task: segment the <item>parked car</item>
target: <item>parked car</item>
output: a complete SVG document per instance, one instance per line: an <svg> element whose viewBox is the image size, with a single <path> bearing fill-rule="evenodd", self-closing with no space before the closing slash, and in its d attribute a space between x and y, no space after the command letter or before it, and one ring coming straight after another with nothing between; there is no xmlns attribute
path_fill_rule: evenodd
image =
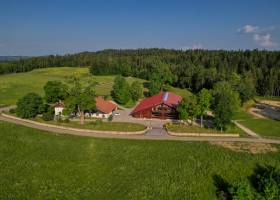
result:
<svg viewBox="0 0 280 200"><path fill-rule="evenodd" d="M117 112L113 114L116 116L119 116L121 114Z"/></svg>

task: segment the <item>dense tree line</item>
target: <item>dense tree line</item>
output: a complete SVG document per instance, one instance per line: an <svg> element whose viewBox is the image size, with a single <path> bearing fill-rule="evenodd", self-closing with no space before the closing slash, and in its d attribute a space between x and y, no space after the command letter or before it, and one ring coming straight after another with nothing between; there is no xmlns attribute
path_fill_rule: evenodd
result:
<svg viewBox="0 0 280 200"><path fill-rule="evenodd" d="M183 51L179 50L157 49L138 49L136 50L107 50L95 52L86 52L70 55L37 57L4 63L0 63L0 74L19 72L24 72L39 68L69 66L67 67L86 66L91 66L91 73L97 75L120 74L124 76L133 76L145 79L152 80L158 78L154 74L164 68L164 73L173 75L167 79L152 85L154 88L161 87L162 82L167 82L175 86L183 88L190 88L193 92L197 92L204 88L211 89L216 82L221 81L228 81L236 83L236 86L241 85L239 89L242 90L249 83L250 87L254 87L258 95L276 96L280 96L280 51L260 51L256 50L248 51L200 50L191 50Z"/></svg>

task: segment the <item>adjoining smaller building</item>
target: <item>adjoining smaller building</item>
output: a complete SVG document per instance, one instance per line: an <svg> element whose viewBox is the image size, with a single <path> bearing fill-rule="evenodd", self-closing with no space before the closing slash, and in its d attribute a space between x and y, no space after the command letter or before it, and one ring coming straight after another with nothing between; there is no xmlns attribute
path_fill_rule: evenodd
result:
<svg viewBox="0 0 280 200"><path fill-rule="evenodd" d="M118 106L115 104L109 101L104 100L101 96L95 98L96 104L96 110L93 112L85 112L85 116L89 117L100 118L107 118L111 115L114 114L112 113L118 109ZM56 103L54 107L55 112L55 116L62 116L62 114L64 107L65 107L63 102L59 101L61 102Z"/></svg>
<svg viewBox="0 0 280 200"><path fill-rule="evenodd" d="M55 116L60 116L64 113L62 113L64 108L64 102L61 101L57 102L54 106Z"/></svg>
<svg viewBox="0 0 280 200"><path fill-rule="evenodd" d="M107 118L111 115L114 114L112 113L118 109L118 106L115 104L109 101L104 100L101 96L95 98L96 104L96 112L92 113L86 113L86 115L97 118Z"/></svg>
<svg viewBox="0 0 280 200"><path fill-rule="evenodd" d="M139 103L136 107L131 113L132 116L136 118L149 118L168 119L178 119L178 113L176 110L176 108L179 103L182 99L182 97L175 94L171 92L164 92L162 91L157 94L153 96L146 98Z"/></svg>

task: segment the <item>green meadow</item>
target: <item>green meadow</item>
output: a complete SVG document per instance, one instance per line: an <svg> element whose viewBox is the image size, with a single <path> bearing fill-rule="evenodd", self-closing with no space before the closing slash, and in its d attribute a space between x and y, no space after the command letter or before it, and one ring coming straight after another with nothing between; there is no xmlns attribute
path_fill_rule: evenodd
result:
<svg viewBox="0 0 280 200"><path fill-rule="evenodd" d="M142 141L111 139L103 139L55 134L8 123L0 122L0 189L0 199L111 199L115 200L138 199L149 200L160 199L182 199L203 200L216 199L215 175L220 177L229 182L250 175L257 165L263 165L280 166L280 153L253 154L245 152L237 152L204 142L155 141Z"/></svg>
<svg viewBox="0 0 280 200"><path fill-rule="evenodd" d="M65 81L67 77L72 76L78 77L86 82L90 79L96 82L97 84L95 88L97 95L108 96L110 97L111 92L115 76L94 76L90 74L88 68L68 67L58 67L56 68L51 68L39 69L24 73L17 73L4 75L0 75L0 106L7 105L11 105L15 104L18 99L26 94L30 92L35 92L41 95L45 94L43 93L43 87L47 81L52 80L58 80ZM168 90L172 91L180 95L188 95L191 93L186 90L176 88L169 86ZM129 84L136 80L140 81L142 83L146 82L144 80L132 77L125 77ZM131 107L135 104L130 101L127 107Z"/></svg>

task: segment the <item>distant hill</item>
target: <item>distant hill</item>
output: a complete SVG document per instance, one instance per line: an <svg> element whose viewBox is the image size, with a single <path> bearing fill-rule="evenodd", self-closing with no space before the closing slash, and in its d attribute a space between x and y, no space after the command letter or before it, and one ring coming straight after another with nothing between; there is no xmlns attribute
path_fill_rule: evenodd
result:
<svg viewBox="0 0 280 200"><path fill-rule="evenodd" d="M17 60L29 58L28 56L0 56L0 62L12 61L16 61Z"/></svg>

